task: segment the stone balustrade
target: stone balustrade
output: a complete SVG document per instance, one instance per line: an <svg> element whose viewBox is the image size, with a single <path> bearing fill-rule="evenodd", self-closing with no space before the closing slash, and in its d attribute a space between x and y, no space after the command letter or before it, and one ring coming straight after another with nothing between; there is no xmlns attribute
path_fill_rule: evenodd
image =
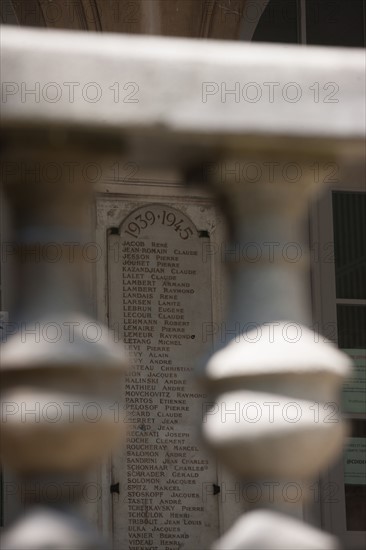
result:
<svg viewBox="0 0 366 550"><path fill-rule="evenodd" d="M321 188L323 166L336 161L340 167L359 162L364 152L365 122L364 53L339 49L228 43L19 29L8 27L1 32L3 159L3 185L15 217L15 243L26 248L45 238L61 244L71 232L78 248L84 237L83 211L91 197L79 168L96 159L124 158L150 168L175 168L190 183L204 183L224 202L233 243L302 242L301 224L310 200ZM345 429L341 421L330 425L313 416L312 405L338 401L339 388L350 367L348 359L329 343L317 342L309 328L309 298L304 280L309 266L304 253L302 262L287 261L274 249L272 261L253 265L240 261L229 264L232 291L229 323L252 323L252 329L228 342L197 373L216 403L203 420L203 436L216 454L240 479L284 483L287 479L310 480L341 450ZM78 397L99 402L104 412L118 396L118 381L127 364L122 351L115 348L105 335L96 345L86 345L77 329L73 344L62 339L55 345L23 342L19 330L5 342L1 351L1 371L5 384L1 401L17 403L51 399L57 403ZM53 424L25 422L15 414L6 425L3 456L27 479L45 474L58 476L66 470L77 473L98 458L101 450L108 451L119 432L110 417L92 429L81 422L67 423L57 432ZM92 323L79 299L83 284L79 277L82 260L75 271L67 265L38 264L32 271L19 257L17 270L20 288L16 310L19 323L71 322L82 324ZM283 513L281 503L275 499L270 511L268 502L261 502L262 509L245 514L214 548L334 548L334 540ZM69 547L91 547L89 530L75 528L69 517L41 510L25 517L7 536L5 548L24 548L33 525L53 525L68 532ZM262 416L257 423L220 415L223 408L244 407L253 402ZM53 164L63 167L60 183L52 185L43 166ZM23 172L28 163L36 163L41 169L36 181L27 181ZM289 401L301 415L297 423L282 415ZM256 164L257 176L243 175L239 167L244 163ZM54 537L46 530L33 547L45 547ZM77 169L72 183L66 168L72 161ZM273 178L263 170L269 166L282 168ZM287 336L294 327L300 337ZM314 177L314 166L320 167L320 176ZM240 172L225 169L235 164Z"/></svg>

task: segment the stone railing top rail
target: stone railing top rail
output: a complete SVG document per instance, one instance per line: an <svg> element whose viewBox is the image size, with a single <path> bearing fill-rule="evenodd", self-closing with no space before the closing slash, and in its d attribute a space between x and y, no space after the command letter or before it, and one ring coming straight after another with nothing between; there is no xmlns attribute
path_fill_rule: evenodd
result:
<svg viewBox="0 0 366 550"><path fill-rule="evenodd" d="M210 143L224 139L275 137L320 139L324 143L331 138L339 141L362 140L365 133L365 54L363 50L340 48L327 48L198 40L62 31L1 27L2 99L2 126L59 125L116 130L129 135L190 136L191 141L206 136Z"/></svg>

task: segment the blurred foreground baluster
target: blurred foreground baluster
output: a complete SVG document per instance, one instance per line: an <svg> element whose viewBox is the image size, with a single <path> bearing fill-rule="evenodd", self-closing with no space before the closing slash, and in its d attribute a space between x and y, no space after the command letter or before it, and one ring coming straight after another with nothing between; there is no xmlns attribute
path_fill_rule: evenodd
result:
<svg viewBox="0 0 366 550"><path fill-rule="evenodd" d="M219 169L212 170L212 183L226 198L228 212L233 230L229 268L232 293L227 332L239 326L245 329L211 357L202 373L203 381L216 402L203 419L203 437L220 459L243 481L251 483L259 496L253 510L243 516L214 546L215 550L244 549L333 550L338 547L336 540L290 516L301 516L300 496L295 506L286 502L286 487L293 486L301 489L301 500L306 498L306 489L317 475L341 450L346 430L337 410L329 421L330 413L337 406L341 384L350 371L351 361L332 344L305 326L310 322L309 306L310 302L306 287L309 254L303 239L302 223L315 183L311 167L314 160L300 157L293 167L302 177L293 182L277 176L270 181L263 176L251 183ZM261 174L264 161L277 167L277 174L283 174L283 168L287 165L285 156L270 156L249 158ZM248 159L236 159L225 166L244 165ZM319 157L319 166L326 165L325 159Z"/></svg>
<svg viewBox="0 0 366 550"><path fill-rule="evenodd" d="M40 131L7 133L3 149L4 190L8 197L14 221L13 248L16 258L12 283L15 287L13 312L1 350L2 456L4 461L18 476L25 498L26 512L3 537L2 548L18 550L25 548L101 548L105 545L95 530L80 518L74 509L81 496L85 475L123 438L123 429L116 407L120 400L123 377L127 362L124 350L111 339L107 328L88 315L87 269L92 268L87 259L96 256L88 229L90 222L92 187L85 173L90 159L101 171L103 166L103 148L100 143L82 144L61 130ZM47 499L51 483L61 489L51 506Z"/></svg>

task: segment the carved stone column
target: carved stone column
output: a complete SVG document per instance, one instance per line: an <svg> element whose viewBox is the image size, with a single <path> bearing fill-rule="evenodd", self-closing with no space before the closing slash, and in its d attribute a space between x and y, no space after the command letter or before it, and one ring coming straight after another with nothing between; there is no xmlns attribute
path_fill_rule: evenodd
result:
<svg viewBox="0 0 366 550"><path fill-rule="evenodd" d="M92 187L88 178L88 169L103 169L103 152L99 143L97 152L90 143L82 146L75 136L66 135L62 130L40 131L35 128L32 134L13 132L17 139L15 145L12 132L6 133L2 158L4 179L3 184L8 197L14 220L12 251L17 259L13 280L16 291L14 303L1 350L2 459L19 475L19 483L28 488L25 494L37 493L25 504L30 509L4 537L4 548L34 548L101 548L101 543L95 533L71 512L70 506L76 504L81 494L85 474L123 437L122 415L118 413L124 371L127 365L125 351L108 335L108 329L91 317L88 309L90 269L97 253L88 230L90 223ZM47 491L43 490L52 481L61 492L51 507L47 501Z"/></svg>
<svg viewBox="0 0 366 550"><path fill-rule="evenodd" d="M296 549L335 549L336 540L279 512L284 510L295 516L299 512L286 505L283 488L290 483L300 487L303 499L311 480L341 451L345 430L337 406L341 383L350 370L350 360L320 335L306 326L310 324L309 303L306 282L309 267L308 252L304 243L302 223L307 209L309 196L314 192L314 159L299 155L296 162L286 162L286 156L272 154L250 158L252 179L236 176L249 162L247 158L223 163L213 172L212 183L225 196L233 230L229 268L232 294L227 330L237 333L226 346L211 357L202 373L205 384L215 399L215 404L203 420L203 434L206 441L223 462L242 480L252 482L262 496L256 503L257 510L244 515L237 524L214 545L214 549ZM325 166L324 158L319 157L319 166Z"/></svg>

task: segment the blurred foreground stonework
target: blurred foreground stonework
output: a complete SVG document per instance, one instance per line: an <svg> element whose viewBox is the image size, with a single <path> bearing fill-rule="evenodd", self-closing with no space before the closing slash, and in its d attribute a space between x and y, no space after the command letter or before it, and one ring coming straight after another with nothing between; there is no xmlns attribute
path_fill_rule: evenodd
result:
<svg viewBox="0 0 366 550"><path fill-rule="evenodd" d="M361 228L366 213L364 141L365 137L365 56L357 41L357 22L354 18L353 44L342 34L342 44L357 48L316 47L305 44L333 45L332 28L324 25L324 44L316 36L318 21L307 2L231 1L27 2L4 1L2 6L1 49L2 82L1 285L1 375L2 549L70 548L187 549L305 549L364 548L363 503L366 480L363 467L365 454L365 246Z"/></svg>

